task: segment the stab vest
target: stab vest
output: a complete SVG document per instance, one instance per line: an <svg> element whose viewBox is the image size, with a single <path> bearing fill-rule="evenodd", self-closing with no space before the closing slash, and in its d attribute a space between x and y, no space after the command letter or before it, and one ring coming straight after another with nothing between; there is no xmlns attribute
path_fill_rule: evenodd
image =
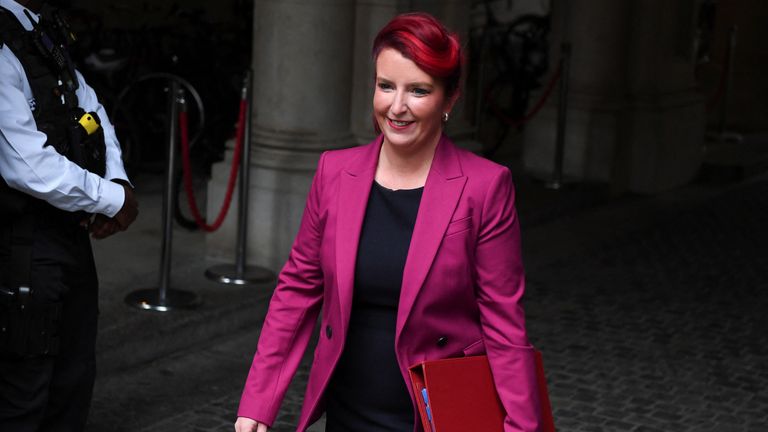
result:
<svg viewBox="0 0 768 432"><path fill-rule="evenodd" d="M47 138L45 146L52 146L56 151L81 167L103 177L106 170L106 151L102 127L89 136L78 121L85 112L79 106L76 94L77 79L73 71L70 77L64 77L62 71L58 70L53 59L41 50L35 40L37 36L35 32L26 30L13 13L0 7L0 46L7 45L22 64L34 98L33 116L38 130L46 134ZM29 197L8 187L6 183L0 179L0 216L17 213L25 207ZM60 44L62 50L66 50L55 30L46 23L49 13L45 10L39 24L52 42ZM66 60L70 70L75 71L67 55Z"/></svg>

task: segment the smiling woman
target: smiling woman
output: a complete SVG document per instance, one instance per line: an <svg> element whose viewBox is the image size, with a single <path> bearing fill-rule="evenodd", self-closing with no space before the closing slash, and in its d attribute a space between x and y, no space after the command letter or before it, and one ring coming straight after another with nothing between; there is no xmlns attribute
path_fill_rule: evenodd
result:
<svg viewBox="0 0 768 432"><path fill-rule="evenodd" d="M379 32L372 49L376 67L373 112L380 136L368 145L323 153L310 191L300 229L273 296L242 397L235 427L238 432L264 432L275 420L282 399L300 361L320 314L321 335L317 345L298 428L301 432L326 412L326 432L363 431L421 432L408 373L409 366L422 361L487 353L498 395L506 412L504 431L539 431L540 421L534 352L528 341L521 302L524 280L511 174L508 169L458 148L442 132L457 98L461 71L460 41L429 14L414 13L397 16Z"/></svg>
<svg viewBox="0 0 768 432"><path fill-rule="evenodd" d="M448 32L442 24L430 15L415 13L402 15L389 22L379 33L373 43L373 57L376 62L376 88L373 98L373 109L376 130L385 134L375 178L378 183L392 189L409 189L424 186L435 149L442 133L442 123L447 120L459 94L458 89L461 76L461 50L457 35Z"/></svg>
<svg viewBox="0 0 768 432"><path fill-rule="evenodd" d="M424 186L428 171L429 163L442 132L442 120L450 111L456 100L457 92L448 97L443 83L429 75L395 49L387 48L381 51L376 60L376 87L373 100L374 113L378 127L384 136L380 161L376 177L378 183L392 189L407 189ZM410 165L415 169L408 173Z"/></svg>
<svg viewBox="0 0 768 432"><path fill-rule="evenodd" d="M392 189L408 189L424 185L434 151L442 132L442 123L447 119L459 95L458 88L461 72L461 52L457 36L448 32L437 20L427 14L405 14L393 20L381 30L374 42L373 54L376 64L376 85L373 103L376 130L384 134L380 160L376 175L376 182Z"/></svg>

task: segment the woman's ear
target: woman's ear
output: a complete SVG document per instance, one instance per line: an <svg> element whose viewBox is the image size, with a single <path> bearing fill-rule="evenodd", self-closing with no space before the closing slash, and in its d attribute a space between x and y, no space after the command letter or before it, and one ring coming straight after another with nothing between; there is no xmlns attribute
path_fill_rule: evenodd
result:
<svg viewBox="0 0 768 432"><path fill-rule="evenodd" d="M442 111L445 113L450 113L452 110L460 95L460 92L457 88L453 93L446 101Z"/></svg>

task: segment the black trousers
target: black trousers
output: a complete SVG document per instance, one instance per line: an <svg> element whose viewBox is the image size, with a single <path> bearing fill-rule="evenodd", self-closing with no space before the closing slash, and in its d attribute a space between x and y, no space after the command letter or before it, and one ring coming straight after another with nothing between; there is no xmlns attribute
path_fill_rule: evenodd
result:
<svg viewBox="0 0 768 432"><path fill-rule="evenodd" d="M44 303L61 302L62 311L58 326L60 347L56 355L24 355L0 353L0 432L58 432L81 431L85 428L95 376L95 347L98 307L97 301L98 285L88 231L73 222L72 215L49 207L39 208L27 216L35 219L32 237L31 300ZM10 242L12 226L6 223L0 229L0 276L15 269L10 268Z"/></svg>

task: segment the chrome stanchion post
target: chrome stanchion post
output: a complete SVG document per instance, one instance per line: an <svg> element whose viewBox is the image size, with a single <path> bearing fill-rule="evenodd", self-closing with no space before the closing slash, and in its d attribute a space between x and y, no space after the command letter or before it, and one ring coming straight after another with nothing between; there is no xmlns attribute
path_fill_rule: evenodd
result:
<svg viewBox="0 0 768 432"><path fill-rule="evenodd" d="M246 101L247 106L240 164L240 170L238 182L238 211L236 251L235 264L220 264L207 269L205 274L209 279L226 284L244 285L274 280L275 274L266 268L246 265L247 245L247 228L249 204L250 160L251 144L252 110L252 73L249 69L243 83L242 96Z"/></svg>
<svg viewBox="0 0 768 432"><path fill-rule="evenodd" d="M565 145L565 133L567 121L568 92L569 76L569 70L571 51L571 44L565 41L561 46L561 58L560 62L561 74L559 91L558 112L556 136L556 144L554 166L554 172L552 178L546 185L549 189L560 189L563 185L563 168Z"/></svg>
<svg viewBox="0 0 768 432"><path fill-rule="evenodd" d="M170 80L169 92L168 125L168 164L166 170L166 186L163 196L163 236L161 250L160 274L158 287L134 291L125 298L126 303L144 310L150 310L164 312L176 309L188 309L199 305L199 297L191 292L170 289L170 279L172 254L173 208L171 201L175 193L174 177L177 161L176 143L178 134L178 120L179 104L185 103L183 90L181 90L178 81Z"/></svg>

